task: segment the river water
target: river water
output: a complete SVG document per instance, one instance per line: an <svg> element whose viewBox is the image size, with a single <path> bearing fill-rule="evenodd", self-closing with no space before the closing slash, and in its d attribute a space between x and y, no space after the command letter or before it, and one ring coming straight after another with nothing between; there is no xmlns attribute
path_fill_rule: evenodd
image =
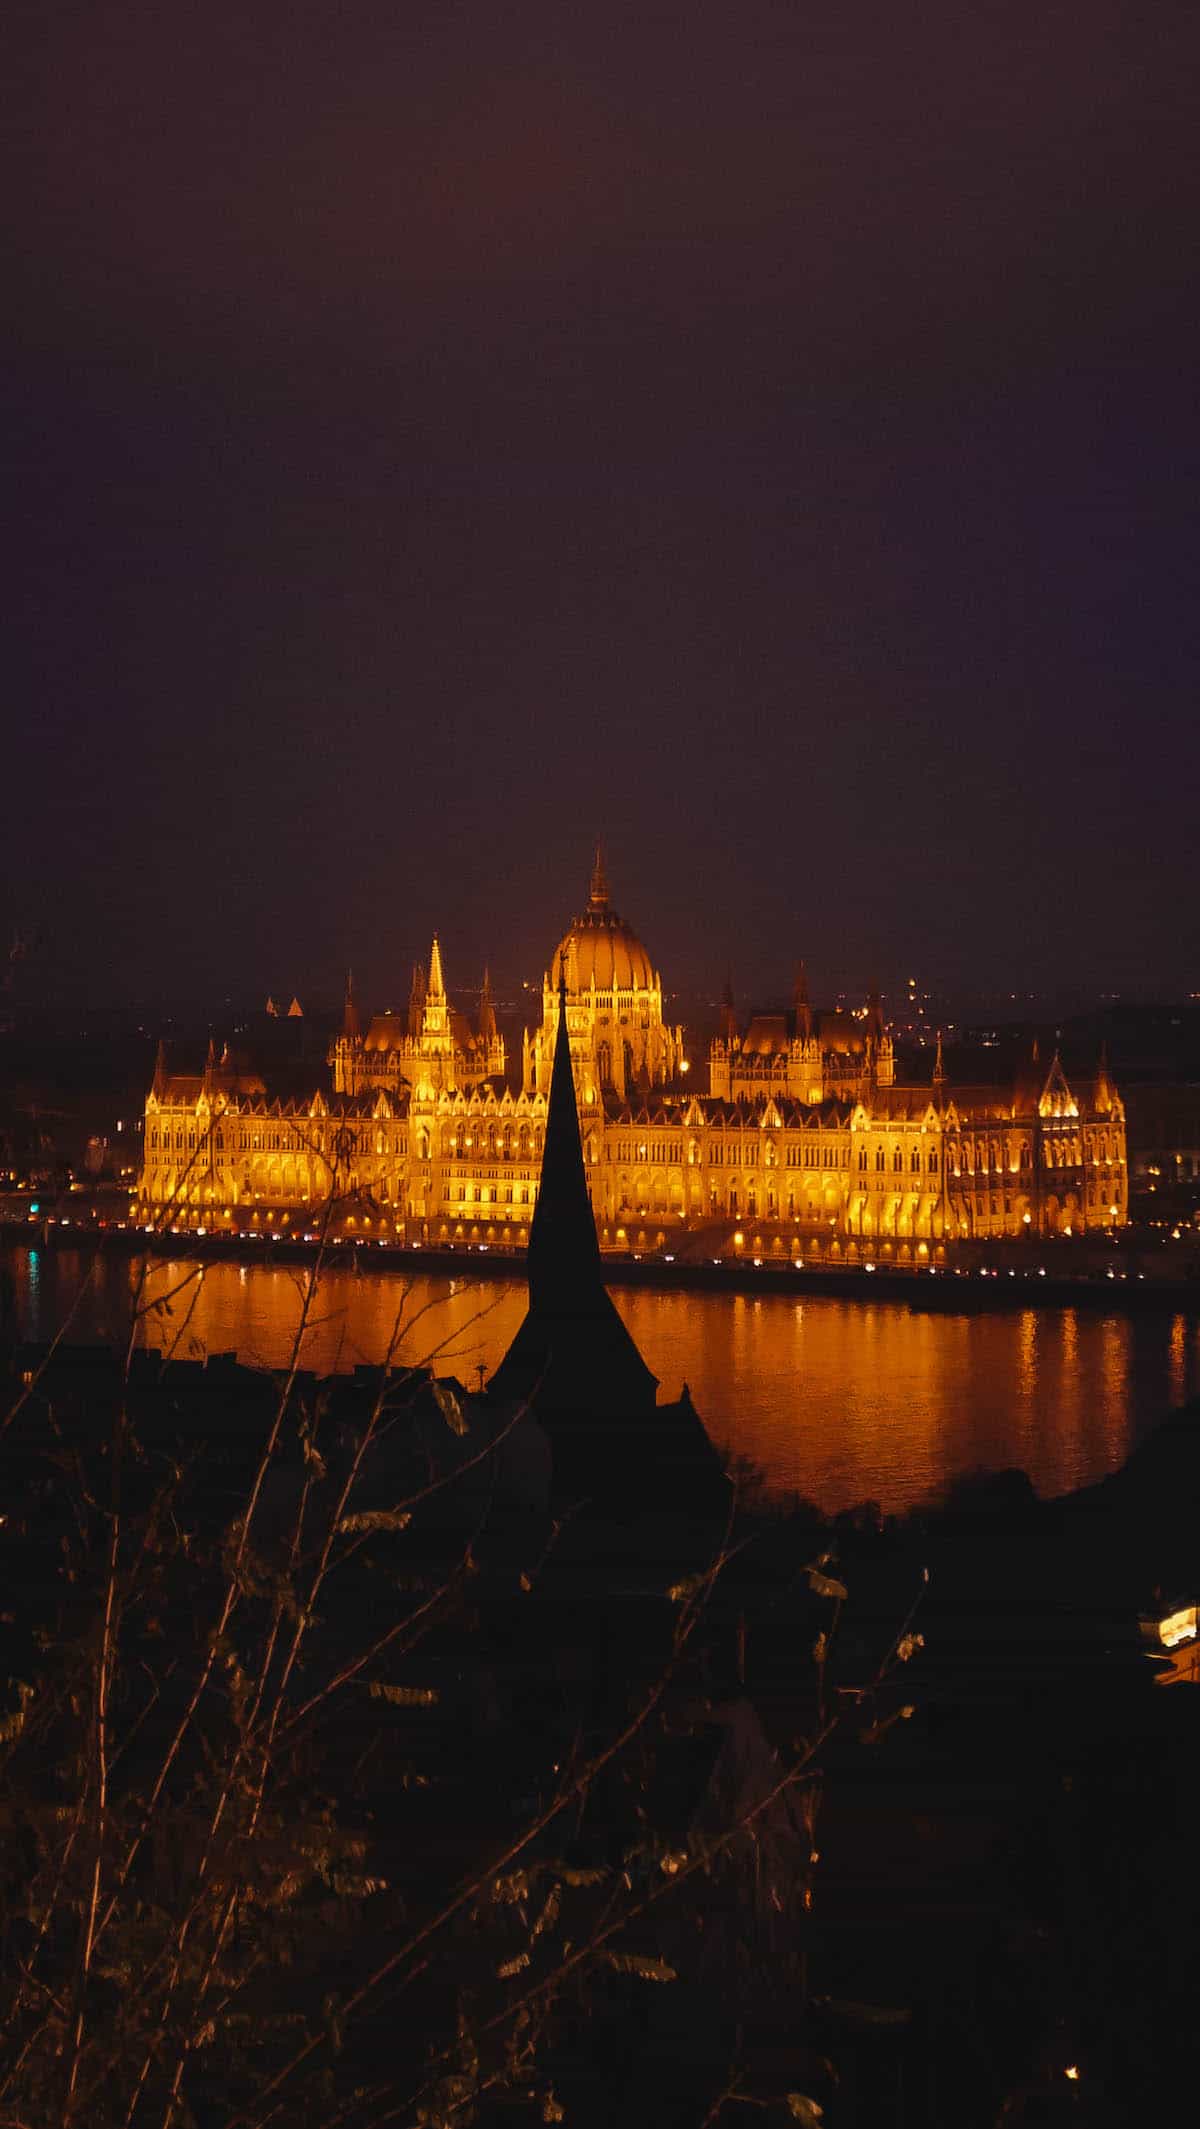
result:
<svg viewBox="0 0 1200 2129"><path fill-rule="evenodd" d="M1058 1309L952 1315L912 1312L903 1301L617 1289L616 1304L668 1399L686 1382L712 1436L760 1468L772 1490L803 1493L831 1511L869 1498L894 1511L941 1494L952 1480L974 1470L1021 1466L1043 1495L1064 1491L1107 1474L1166 1411L1200 1394L1200 1322L1181 1313L1127 1315ZM403 1308L399 1360L432 1362L472 1385L500 1359L525 1310L523 1280L463 1280L338 1269L324 1275L303 1343L302 1364L323 1373L381 1359ZM245 1361L278 1368L289 1359L300 1317L303 1270L219 1262L142 1323L142 1341L190 1357L233 1349ZM72 1251L15 1248L7 1253L23 1335L47 1340L73 1311L70 1340L127 1337L134 1262ZM164 1298L195 1269L187 1260L163 1260L149 1270L144 1299Z"/></svg>

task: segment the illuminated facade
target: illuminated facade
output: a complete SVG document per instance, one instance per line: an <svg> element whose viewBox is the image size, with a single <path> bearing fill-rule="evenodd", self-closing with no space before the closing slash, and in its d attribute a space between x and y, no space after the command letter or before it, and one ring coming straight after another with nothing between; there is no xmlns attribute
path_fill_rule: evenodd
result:
<svg viewBox="0 0 1200 2129"><path fill-rule="evenodd" d="M1068 1083L1057 1055L1047 1066L1033 1054L1010 1085L951 1084L939 1050L929 1083L897 1084L893 1048L877 999L854 1012L815 1013L801 972L789 1013L754 1015L741 1027L728 994L708 1062L707 1089L695 1088L681 1028L664 1021L661 978L637 936L613 909L598 860L586 908L562 939L544 976L541 1023L523 1037L520 1086L510 1086L486 976L475 1027L448 1003L437 940L427 970L415 971L408 1015L378 1015L363 1034L352 996L329 1056L332 1086L297 1101L270 1100L262 1081L212 1052L201 1076L169 1075L161 1055L145 1110L144 1165L135 1207L142 1218L171 1205L181 1226L310 1233L327 1211L337 1231L433 1245L524 1246L537 1190L558 1008L557 973L565 973L567 1026L591 1199L602 1243L609 1249L930 1260L959 1240L1083 1233L1124 1224L1128 1206L1124 1107L1103 1063L1094 1078Z"/></svg>

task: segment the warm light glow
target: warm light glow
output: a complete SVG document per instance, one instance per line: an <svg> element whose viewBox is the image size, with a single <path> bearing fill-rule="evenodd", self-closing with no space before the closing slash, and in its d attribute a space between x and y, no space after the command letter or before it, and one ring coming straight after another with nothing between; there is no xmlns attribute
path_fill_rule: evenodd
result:
<svg viewBox="0 0 1200 2129"><path fill-rule="evenodd" d="M1198 1623L1196 1604L1180 1609L1162 1618L1159 1622L1159 1634L1163 1646L1170 1649L1197 1638Z"/></svg>
<svg viewBox="0 0 1200 2129"><path fill-rule="evenodd" d="M1071 2081L1078 2081L1080 2077L1080 2072L1078 2066L1074 2065L1070 2065L1065 2068L1065 2077Z"/></svg>

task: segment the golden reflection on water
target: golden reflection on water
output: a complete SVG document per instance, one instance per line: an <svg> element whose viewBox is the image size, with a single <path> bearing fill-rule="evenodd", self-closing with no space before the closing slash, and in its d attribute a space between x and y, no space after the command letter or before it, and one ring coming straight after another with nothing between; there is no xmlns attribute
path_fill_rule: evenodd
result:
<svg viewBox="0 0 1200 2129"><path fill-rule="evenodd" d="M912 1311L902 1304L741 1293L719 1295L618 1288L613 1297L668 1400L687 1382L712 1437L761 1469L773 1489L804 1494L832 1510L870 1497L891 1511L943 1492L949 1479L977 1469L1024 1468L1044 1495L1098 1479L1121 1462L1136 1440L1168 1407L1200 1393L1200 1324L1182 1317L1032 1310L958 1315ZM326 1274L312 1303L299 1363L320 1373L381 1359L402 1316L397 1358L411 1364L428 1361L472 1386L500 1360L525 1311L524 1281L431 1278L339 1269ZM278 1369L288 1364L300 1319L307 1272L301 1269L219 1262L205 1266L203 1279L143 1321L144 1342L187 1358L233 1349L246 1361ZM13 1254L19 1314L33 1336L50 1336L87 1272L87 1261L67 1251ZM104 1258L96 1291L87 1293L75 1336L120 1338L134 1272L128 1263ZM165 1296L194 1268L183 1260L153 1264L143 1298Z"/></svg>

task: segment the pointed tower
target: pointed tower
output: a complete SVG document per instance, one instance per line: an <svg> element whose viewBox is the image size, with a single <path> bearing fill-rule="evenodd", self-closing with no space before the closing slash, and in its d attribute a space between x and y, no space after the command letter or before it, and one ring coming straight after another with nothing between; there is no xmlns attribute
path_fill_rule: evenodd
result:
<svg viewBox="0 0 1200 2129"><path fill-rule="evenodd" d="M817 1035L811 1006L805 961L801 960L797 966L793 995L794 1031L790 1050L788 1092L795 1098L810 1106L818 1105L824 1099L824 1072L820 1041Z"/></svg>
<svg viewBox="0 0 1200 2129"><path fill-rule="evenodd" d="M873 988L869 996L867 1012L867 1086L889 1087L894 1083L894 1048L892 1038L885 1025L881 997L877 988Z"/></svg>
<svg viewBox="0 0 1200 2129"><path fill-rule="evenodd" d="M558 1017L539 1191L531 1227L527 1262L530 1305L526 1317L492 1380L492 1393L505 1398L530 1398L540 1418L565 1425L573 1419L619 1421L655 1412L656 1383L605 1288L583 1157L567 1028L565 967L560 963Z"/></svg>
<svg viewBox="0 0 1200 2129"><path fill-rule="evenodd" d="M732 1085L732 1054L737 1041L738 1032L731 977L727 977L723 990L716 1034L710 1043L709 1054L709 1096L717 1100L730 1100Z"/></svg>
<svg viewBox="0 0 1200 2129"><path fill-rule="evenodd" d="M408 1012L409 1035L415 1039L420 1036L423 1027L426 996L426 983L424 970L420 962L413 965Z"/></svg>
<svg viewBox="0 0 1200 2129"><path fill-rule="evenodd" d="M364 1052L359 1015L354 997L352 971L347 970L342 1028L329 1054L334 1070L334 1089L337 1093L354 1095L361 1091L364 1074Z"/></svg>
<svg viewBox="0 0 1200 2129"><path fill-rule="evenodd" d="M810 1041L812 1034L812 1016L805 961L801 960L797 965L793 996L795 1019L795 1036L803 1042Z"/></svg>
<svg viewBox="0 0 1200 2129"><path fill-rule="evenodd" d="M937 1031L935 1059L932 1078L933 1087L940 1095L944 1090L946 1079L943 1050L943 1039L941 1027Z"/></svg>
<svg viewBox="0 0 1200 2129"><path fill-rule="evenodd" d="M493 997L489 971L485 965L480 996L479 1031L481 1041L486 1047L495 1040L497 1031Z"/></svg>
<svg viewBox="0 0 1200 2129"><path fill-rule="evenodd" d="M155 1095L161 1097L166 1088L167 1080L166 1048L161 1036L157 1042L152 1088Z"/></svg>
<svg viewBox="0 0 1200 2129"><path fill-rule="evenodd" d="M422 1046L424 1054L441 1056L449 1053L451 1042L449 1008L444 980L439 940L435 933L432 943L427 994L425 1000L422 1027Z"/></svg>

